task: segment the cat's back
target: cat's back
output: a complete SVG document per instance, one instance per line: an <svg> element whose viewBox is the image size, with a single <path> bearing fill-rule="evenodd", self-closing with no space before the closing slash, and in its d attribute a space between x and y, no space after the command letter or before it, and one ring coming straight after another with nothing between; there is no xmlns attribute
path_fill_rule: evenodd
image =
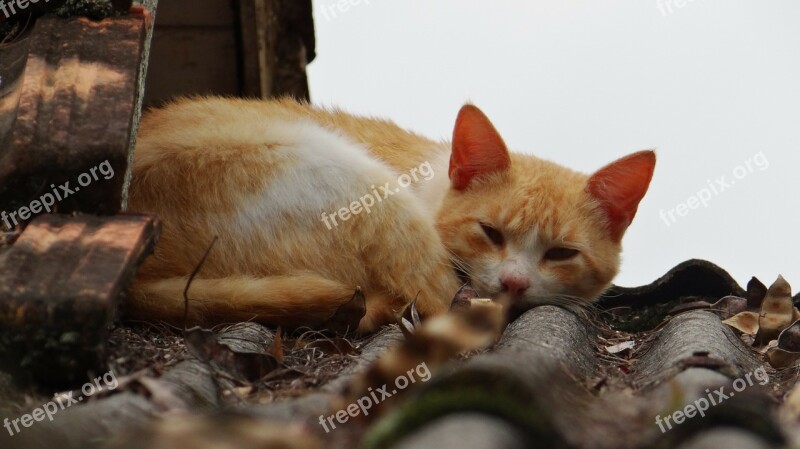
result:
<svg viewBox="0 0 800 449"><path fill-rule="evenodd" d="M323 190L348 190L346 180L360 178L362 173L375 177L379 173L402 171L417 165L415 151L423 151L430 142L398 127L389 121L356 116L334 109L319 108L289 99L265 100L212 97L182 99L149 111L143 117L134 154L131 204L134 210L153 210L184 201L194 201L198 195L204 196L200 207L217 208L224 212L232 199L271 187L274 191L299 192L316 186ZM322 178L328 179L325 186L317 186Z"/></svg>
<svg viewBox="0 0 800 449"><path fill-rule="evenodd" d="M141 123L134 163L134 170L167 160L188 150L214 153L217 157L245 152L265 145L309 145L325 138L342 139L356 144L354 150L362 150L399 171L404 171L428 158L433 147L441 147L441 144L404 129L387 120L350 114L338 109L317 107L290 99L263 100L216 97L199 97L182 99L146 113Z"/></svg>
<svg viewBox="0 0 800 449"><path fill-rule="evenodd" d="M298 138L303 126L310 128L307 117L312 107L306 104L275 101L262 101L216 97L199 97L182 99L147 112L143 117L139 132L134 162L134 170L144 168L156 163L176 157L198 157L198 153L213 153L219 156L245 153L283 143L290 144ZM187 155L188 150L194 154Z"/></svg>

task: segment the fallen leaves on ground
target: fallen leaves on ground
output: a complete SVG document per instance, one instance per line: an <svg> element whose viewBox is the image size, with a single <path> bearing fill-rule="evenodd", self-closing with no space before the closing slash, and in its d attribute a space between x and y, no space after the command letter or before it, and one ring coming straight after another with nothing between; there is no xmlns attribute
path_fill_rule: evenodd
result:
<svg viewBox="0 0 800 449"><path fill-rule="evenodd" d="M800 357L800 311L794 306L791 294L791 286L781 275L768 289L756 278L751 279L747 287L747 295L746 302L748 310L741 311L722 321L727 325L752 338L754 346L766 355L771 365L777 368L792 366ZM758 310L751 310L756 306Z"/></svg>

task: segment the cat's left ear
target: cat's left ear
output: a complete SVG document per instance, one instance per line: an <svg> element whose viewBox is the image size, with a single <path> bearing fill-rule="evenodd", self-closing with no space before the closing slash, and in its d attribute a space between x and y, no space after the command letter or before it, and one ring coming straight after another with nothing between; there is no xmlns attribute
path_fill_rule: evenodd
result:
<svg viewBox="0 0 800 449"><path fill-rule="evenodd" d="M591 176L587 185L587 190L594 198L598 200L606 213L609 221L611 236L615 241L620 241L625 231L631 223L636 213L640 202L647 191L653 175L656 161L655 151L641 151L622 158L604 167Z"/></svg>
<svg viewBox="0 0 800 449"><path fill-rule="evenodd" d="M473 105L462 106L455 125L449 169L449 175L453 188L457 190L465 190L473 179L478 176L504 171L510 167L510 157L505 143L490 121L482 111Z"/></svg>

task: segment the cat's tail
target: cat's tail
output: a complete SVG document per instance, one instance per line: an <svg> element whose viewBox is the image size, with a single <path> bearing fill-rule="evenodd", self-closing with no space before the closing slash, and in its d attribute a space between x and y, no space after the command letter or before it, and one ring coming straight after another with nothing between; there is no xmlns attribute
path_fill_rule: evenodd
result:
<svg viewBox="0 0 800 449"><path fill-rule="evenodd" d="M136 282L131 289L132 296L125 306L125 314L130 318L150 321L159 320L178 326L209 325L248 321L290 328L307 326L312 327L320 325L332 317L341 305L346 304L353 296L357 286L350 286L312 274L263 277L233 276L216 279L194 278L188 290L188 313L185 321L185 302L183 294L189 277L180 277L156 280L144 280ZM376 317L371 317L368 313L359 326L359 331L371 330Z"/></svg>

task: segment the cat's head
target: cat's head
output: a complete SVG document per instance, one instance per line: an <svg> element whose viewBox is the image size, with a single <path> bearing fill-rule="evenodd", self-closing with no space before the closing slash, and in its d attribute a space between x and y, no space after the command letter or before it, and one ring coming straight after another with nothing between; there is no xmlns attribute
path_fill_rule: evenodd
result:
<svg viewBox="0 0 800 449"><path fill-rule="evenodd" d="M655 154L651 151L638 152L618 160L588 176L528 155L509 153L502 139L486 116L476 106L466 105L459 114L454 131L449 172L451 186L437 215L437 227L445 245L455 257L479 294L498 299L512 299L516 296L530 298L553 295L567 295L592 300L608 287L618 271L620 262L621 240L649 186L655 166Z"/></svg>

